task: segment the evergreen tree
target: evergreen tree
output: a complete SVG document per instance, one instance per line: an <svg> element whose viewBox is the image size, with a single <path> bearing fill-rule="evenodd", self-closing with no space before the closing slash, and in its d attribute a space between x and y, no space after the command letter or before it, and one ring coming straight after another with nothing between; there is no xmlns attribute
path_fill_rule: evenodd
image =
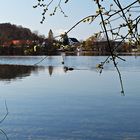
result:
<svg viewBox="0 0 140 140"><path fill-rule="evenodd" d="M52 30L50 29L49 33L48 34L48 39L49 41L53 41L54 39Z"/></svg>

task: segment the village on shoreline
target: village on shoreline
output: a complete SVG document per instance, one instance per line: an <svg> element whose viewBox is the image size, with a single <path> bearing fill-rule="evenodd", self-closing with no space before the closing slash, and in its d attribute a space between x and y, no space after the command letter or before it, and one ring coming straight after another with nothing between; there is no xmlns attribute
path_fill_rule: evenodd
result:
<svg viewBox="0 0 140 140"><path fill-rule="evenodd" d="M95 34L92 36L83 41L80 41L75 38L71 37L68 37L67 34L63 34L57 39L54 37L53 32L50 28L47 39L45 36L38 36L40 35L31 32L30 29L25 28L16 26L17 25L11 25L10 23L6 23L4 24L0 24L1 31L0 34L1 35L0 40L0 55L46 55L61 54L61 52L64 52L68 54L75 55L79 54L84 55L91 55L89 54L96 55L105 55L109 54L110 51L108 47L108 41L104 38ZM128 42L116 41L110 40L110 45L115 52L121 54L129 54L127 55L139 54L139 48L135 47L136 46L131 44L131 46Z"/></svg>

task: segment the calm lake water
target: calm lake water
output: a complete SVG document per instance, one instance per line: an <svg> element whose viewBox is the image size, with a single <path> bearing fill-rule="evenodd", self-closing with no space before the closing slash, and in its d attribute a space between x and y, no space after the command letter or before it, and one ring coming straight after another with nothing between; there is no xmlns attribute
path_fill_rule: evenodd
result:
<svg viewBox="0 0 140 140"><path fill-rule="evenodd" d="M96 67L97 64L105 60L106 56L65 56L62 60L62 56L48 56L45 60L45 56L34 56L22 57L14 56L16 57L0 56L0 118L2 118L6 112L4 103L6 99L9 112L8 116L0 125L0 129L5 132L10 140L140 140L140 88L139 84L140 80L140 56L121 56L127 60L125 62L118 60L119 64L118 64L121 71L125 92L125 96L122 96L120 92L121 90L118 75L111 63L105 65L104 69L101 75ZM65 71L64 66L75 68L71 71ZM5 140L5 136L0 132L0 140ZM65 64L61 65L64 58ZM40 60L44 59L44 62Z"/></svg>

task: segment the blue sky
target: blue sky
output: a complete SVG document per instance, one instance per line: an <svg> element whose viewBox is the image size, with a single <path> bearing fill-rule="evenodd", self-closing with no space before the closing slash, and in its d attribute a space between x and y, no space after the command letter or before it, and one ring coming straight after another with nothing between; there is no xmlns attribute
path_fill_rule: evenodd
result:
<svg viewBox="0 0 140 140"><path fill-rule="evenodd" d="M58 11L56 15L51 17L47 16L45 21L43 25L41 23L40 25L41 15L41 9L32 9L33 5L35 5L37 0L2 0L0 6L0 23L10 22L10 23L18 25L23 25L21 26L29 28L33 31L37 31L41 34L48 35L48 32L51 28L56 36L59 32L67 30L72 26L78 21L85 16L92 13L93 10L94 12L94 2L93 2L90 0L80 0L81 3L79 5L79 0L72 0L68 3L64 5L63 6L64 10L68 16L67 18L63 18L65 17ZM94 33L95 27L86 23L84 23L80 25L72 31L70 32L69 36L73 37L77 37L79 39L83 39L88 37ZM51 8L50 11L51 13Z"/></svg>
<svg viewBox="0 0 140 140"><path fill-rule="evenodd" d="M77 22L82 18L88 15L93 14L95 13L96 9L96 3L91 0L71 0L66 4L62 5L65 12L68 16L66 19L59 11L58 11L56 15L51 17L50 16L46 16L46 21L42 24L40 24L42 10L38 8L39 9L33 9L33 5L35 5L37 0L2 0L0 6L0 23L10 22L10 23L18 25L23 25L21 26L29 28L33 31L37 31L41 34L43 34L47 36L50 29L53 31L54 35L58 35L61 32L69 29ZM90 36L94 33L98 31L99 31L99 29L97 25L98 23L96 22L91 24L86 23L82 23L69 33L70 38L71 37L75 37L79 39L85 39ZM122 0L125 2L130 2L130 0ZM54 9L50 9L49 14Z"/></svg>

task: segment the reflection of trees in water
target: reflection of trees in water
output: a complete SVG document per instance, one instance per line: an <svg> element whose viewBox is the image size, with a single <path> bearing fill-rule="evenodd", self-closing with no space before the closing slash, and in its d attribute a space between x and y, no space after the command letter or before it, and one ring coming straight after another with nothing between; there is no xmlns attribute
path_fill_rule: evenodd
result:
<svg viewBox="0 0 140 140"><path fill-rule="evenodd" d="M77 66L78 67L74 67L64 66L64 65L61 67L56 67L51 65L46 67L44 66L39 66L35 65L31 66L23 65L7 65L3 64L5 65L0 65L0 81L10 81L14 80L21 79L24 77L30 76L32 72L37 73L41 70L43 70L47 69L50 76L51 76L55 73L62 74L75 70L77 71L82 70L88 70L97 72L98 71L97 67L89 67L81 68ZM108 70L108 68L104 69L107 70Z"/></svg>
<svg viewBox="0 0 140 140"><path fill-rule="evenodd" d="M53 66L48 66L48 70L50 77L52 75L53 71Z"/></svg>
<svg viewBox="0 0 140 140"><path fill-rule="evenodd" d="M0 65L0 80L5 80L5 81L7 80L8 81L19 78L26 77L26 76L30 76L30 75L33 71L35 72L36 70L37 72L40 67L34 66L30 66L16 65Z"/></svg>
<svg viewBox="0 0 140 140"><path fill-rule="evenodd" d="M54 71L60 73L65 73L70 70L72 70L67 67L59 67L49 66L47 67L34 65L34 66L17 65L16 65L0 65L0 81L9 81L18 79L22 79L24 77L30 76L32 72L37 73L41 70L48 69L48 72L50 76L52 75Z"/></svg>
<svg viewBox="0 0 140 140"><path fill-rule="evenodd" d="M49 75L52 76L54 74L52 73L64 74L65 73L66 75L66 72L71 71L75 70L73 69L75 68L65 66L61 67L47 66L49 67L46 67L48 70Z"/></svg>

